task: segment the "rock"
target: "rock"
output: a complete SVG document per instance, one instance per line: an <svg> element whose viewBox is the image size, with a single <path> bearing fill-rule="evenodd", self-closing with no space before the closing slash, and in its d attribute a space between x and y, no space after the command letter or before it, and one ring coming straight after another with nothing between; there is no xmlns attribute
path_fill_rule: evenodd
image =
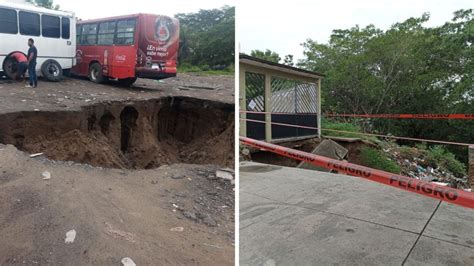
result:
<svg viewBox="0 0 474 266"><path fill-rule="evenodd" d="M170 231L175 232L180 232L184 231L184 228L182 227L174 227L176 228L171 228Z"/></svg>
<svg viewBox="0 0 474 266"><path fill-rule="evenodd" d="M183 192L176 192L175 195L177 197L185 198L188 196Z"/></svg>
<svg viewBox="0 0 474 266"><path fill-rule="evenodd" d="M250 150L246 148L243 148L242 150L242 154L246 156L248 156L250 154Z"/></svg>
<svg viewBox="0 0 474 266"><path fill-rule="evenodd" d="M174 175L170 177L173 179L182 179L186 177L183 175Z"/></svg>
<svg viewBox="0 0 474 266"><path fill-rule="evenodd" d="M219 178L227 180L233 180L234 178L233 174L227 171L219 170L216 171L216 176Z"/></svg>
<svg viewBox="0 0 474 266"><path fill-rule="evenodd" d="M206 215L203 220L203 223L211 227L215 227L217 226L217 222L208 215Z"/></svg>
<svg viewBox="0 0 474 266"><path fill-rule="evenodd" d="M212 180L218 179L217 178L214 174L210 174L207 176L207 179Z"/></svg>
<svg viewBox="0 0 474 266"><path fill-rule="evenodd" d="M196 221L197 219L196 214L193 212L189 211L185 211L181 213L183 214L183 216L191 220Z"/></svg>

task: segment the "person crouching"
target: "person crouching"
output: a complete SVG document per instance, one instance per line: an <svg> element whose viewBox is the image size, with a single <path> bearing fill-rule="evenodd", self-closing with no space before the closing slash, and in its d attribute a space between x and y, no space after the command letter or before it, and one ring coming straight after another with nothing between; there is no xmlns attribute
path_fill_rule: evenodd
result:
<svg viewBox="0 0 474 266"><path fill-rule="evenodd" d="M28 66L28 60L26 56L23 53L19 52L15 52L10 56L13 57L17 62L17 73L15 78L16 80L25 79L25 76L26 70Z"/></svg>

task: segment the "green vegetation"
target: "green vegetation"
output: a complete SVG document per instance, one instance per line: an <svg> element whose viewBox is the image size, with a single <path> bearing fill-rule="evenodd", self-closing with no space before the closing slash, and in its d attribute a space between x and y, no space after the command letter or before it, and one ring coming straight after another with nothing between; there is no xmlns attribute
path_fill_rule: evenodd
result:
<svg viewBox="0 0 474 266"><path fill-rule="evenodd" d="M178 72L181 73L198 73L204 75L234 75L235 73L234 65L230 65L230 66L222 70L212 70L207 66L199 67L201 66L195 66L188 64L185 63L178 66Z"/></svg>
<svg viewBox="0 0 474 266"><path fill-rule="evenodd" d="M44 8L59 10L60 6L59 5L55 5L53 4L53 0L26 0L26 2L28 2L38 5L36 6L46 7Z"/></svg>
<svg viewBox="0 0 474 266"><path fill-rule="evenodd" d="M394 162L389 159L385 154L378 150L373 148L367 147L363 147L361 151L360 157L363 165L368 167L377 169L397 174L399 174L401 170L399 166Z"/></svg>
<svg viewBox="0 0 474 266"><path fill-rule="evenodd" d="M349 29L338 29L334 30L328 43L324 44L308 39L303 45L305 49L305 58L299 62L298 66L310 70L325 73L327 78L323 79L322 89L323 107L325 112L366 114L401 113L423 114L428 113L438 114L449 113L474 113L474 51L473 47L474 17L473 9L455 11L452 20L438 27L426 27L429 14L411 18L395 24L385 31L371 25L362 28L357 25ZM474 121L462 120L371 119L370 132L377 131L401 136L474 143ZM450 145L449 151L455 153L463 162L467 162L467 151Z"/></svg>
<svg viewBox="0 0 474 266"><path fill-rule="evenodd" d="M428 164L434 167L440 166L448 170L453 173L457 177L462 177L466 175L466 167L459 161L455 157L453 153L449 152L442 146L434 146L427 150L427 155L426 159Z"/></svg>
<svg viewBox="0 0 474 266"><path fill-rule="evenodd" d="M225 71L229 72L233 68L235 53L235 7L225 6L219 9L201 10L197 13L177 14L175 16L180 22L180 49L178 55L178 59L181 70L188 71L192 71L200 69L202 71Z"/></svg>
<svg viewBox="0 0 474 266"><path fill-rule="evenodd" d="M278 53L269 49L264 50L266 51L256 50L252 50L250 54L251 56L265 60L277 63L280 63L291 66L294 66L293 57L293 55L289 54L284 56L283 62L281 62L282 59Z"/></svg>

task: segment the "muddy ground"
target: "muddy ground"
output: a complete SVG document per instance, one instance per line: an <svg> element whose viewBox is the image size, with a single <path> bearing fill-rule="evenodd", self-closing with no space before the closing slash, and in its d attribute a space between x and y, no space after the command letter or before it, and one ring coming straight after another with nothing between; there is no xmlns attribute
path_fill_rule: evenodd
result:
<svg viewBox="0 0 474 266"><path fill-rule="evenodd" d="M234 80L232 76L199 76L182 74L178 77L160 82L140 79L130 88L94 84L86 80L69 78L59 83L40 82L37 89L25 89L23 84L0 80L0 143L0 193L0 265L20 264L33 265L119 265L122 258L129 257L137 264L174 264L229 265L234 264L234 186L231 181L216 177L216 170L233 167L234 104ZM66 233L71 230L77 231L74 243L65 243ZM51 179L43 180L42 174L45 170L51 174ZM44 153L31 159L31 153Z"/></svg>

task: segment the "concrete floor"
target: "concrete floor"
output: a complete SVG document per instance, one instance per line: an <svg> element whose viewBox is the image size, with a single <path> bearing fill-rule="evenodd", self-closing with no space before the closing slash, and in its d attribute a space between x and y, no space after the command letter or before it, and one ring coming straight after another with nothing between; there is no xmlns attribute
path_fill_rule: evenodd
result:
<svg viewBox="0 0 474 266"><path fill-rule="evenodd" d="M474 265L474 210L460 207L416 194L355 177L248 162L241 162L240 167L240 265L449 265Z"/></svg>

